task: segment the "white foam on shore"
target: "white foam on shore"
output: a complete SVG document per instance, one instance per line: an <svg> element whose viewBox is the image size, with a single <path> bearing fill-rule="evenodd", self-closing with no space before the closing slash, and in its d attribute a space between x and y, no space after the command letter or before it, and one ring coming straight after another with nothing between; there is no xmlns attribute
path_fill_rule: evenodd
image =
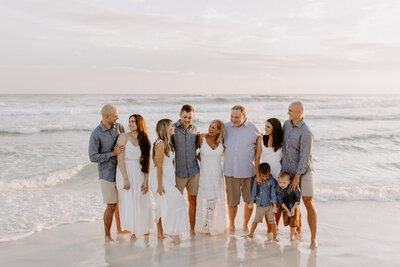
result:
<svg viewBox="0 0 400 267"><path fill-rule="evenodd" d="M365 200L382 202L389 201L400 201L400 185L377 186L369 185L365 185L363 186L354 186L332 187L315 187L315 199L319 201L330 201L334 200L353 201L361 201Z"/></svg>
<svg viewBox="0 0 400 267"><path fill-rule="evenodd" d="M87 163L80 164L72 168L63 170L59 170L54 172L41 175L36 175L32 177L25 179L0 180L0 192L7 192L31 188L39 188L51 186L54 186L58 184L63 183L69 180L76 175L85 167L91 163L85 162Z"/></svg>

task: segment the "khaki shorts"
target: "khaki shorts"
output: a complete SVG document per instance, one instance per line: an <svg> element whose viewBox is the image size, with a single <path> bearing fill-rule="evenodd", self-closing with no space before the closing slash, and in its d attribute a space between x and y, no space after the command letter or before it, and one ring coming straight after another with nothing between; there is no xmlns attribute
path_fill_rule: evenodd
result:
<svg viewBox="0 0 400 267"><path fill-rule="evenodd" d="M283 211L283 220L284 226L286 226L290 225L290 227L298 227L299 225L300 220L301 210L299 206L298 205L295 209L295 213L294 216L290 217L289 217L286 211Z"/></svg>
<svg viewBox="0 0 400 267"><path fill-rule="evenodd" d="M270 225L275 225L274 213L272 212L273 208L273 205L271 205L264 207L260 206L256 206L256 212L253 223L261 223L265 214Z"/></svg>
<svg viewBox="0 0 400 267"><path fill-rule="evenodd" d="M240 197L242 194L243 201L248 204L251 200L251 192L254 179L254 177L246 178L237 178L230 176L225 176L226 189L227 195L227 202L228 206L236 206L240 204Z"/></svg>
<svg viewBox="0 0 400 267"><path fill-rule="evenodd" d="M313 196L314 192L314 173L315 172L311 171L309 173L301 175L300 178L300 183L301 195L304 196Z"/></svg>
<svg viewBox="0 0 400 267"><path fill-rule="evenodd" d="M199 173L197 173L197 174L191 177L185 178L181 178L177 176L176 177L176 187L183 195L183 192L185 188L185 186L187 190L189 195L193 196L197 196L199 184Z"/></svg>
<svg viewBox="0 0 400 267"><path fill-rule="evenodd" d="M117 195L116 184L115 182L111 182L103 179L100 179L101 190L102 192L103 200L105 204L113 204L117 203Z"/></svg>

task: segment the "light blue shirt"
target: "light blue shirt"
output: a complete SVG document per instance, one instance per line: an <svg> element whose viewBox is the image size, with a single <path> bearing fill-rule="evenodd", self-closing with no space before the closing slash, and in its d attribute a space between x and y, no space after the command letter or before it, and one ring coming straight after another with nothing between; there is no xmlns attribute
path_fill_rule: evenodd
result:
<svg viewBox="0 0 400 267"><path fill-rule="evenodd" d="M254 163L254 158L257 144L257 139L259 136L259 132L256 126L246 119L245 123L238 127L233 126L232 122L227 122L225 125L225 132L224 143L225 147L224 158L224 176L231 176L237 178L247 178L254 177L256 174Z"/></svg>

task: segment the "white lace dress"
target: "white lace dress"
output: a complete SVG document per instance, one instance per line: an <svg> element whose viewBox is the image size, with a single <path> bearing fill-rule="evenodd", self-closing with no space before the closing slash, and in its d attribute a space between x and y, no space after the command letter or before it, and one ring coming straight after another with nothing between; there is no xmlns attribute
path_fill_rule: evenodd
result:
<svg viewBox="0 0 400 267"><path fill-rule="evenodd" d="M123 189L124 185L124 179L118 165L116 176L116 185L118 190L120 219L122 228L129 231L133 234L140 236L149 232L153 225L152 218L152 212L149 193L143 195L141 191L141 186L144 181L144 175L141 169L140 159L141 151L139 146L134 146L129 139L125 147L125 153L124 158L128 177L130 184L130 189L128 190Z"/></svg>
<svg viewBox="0 0 400 267"><path fill-rule="evenodd" d="M278 180L278 176L281 171L282 148L280 148L275 152L273 147L266 147L264 144L263 140L261 140L262 146L262 150L261 163L265 162L269 164L271 168L271 175L277 180Z"/></svg>
<svg viewBox="0 0 400 267"><path fill-rule="evenodd" d="M226 226L225 194L225 186L222 168L223 145L219 144L217 148L213 150L204 139L200 152L201 157L200 166L199 188L197 198L195 232L201 233L214 234L224 233Z"/></svg>
<svg viewBox="0 0 400 267"><path fill-rule="evenodd" d="M150 173L151 188L155 201L155 223L161 218L162 225L164 233L171 236L178 235L189 230L189 220L187 210L187 203L183 196L176 187L175 176L175 171L173 162L174 158L174 153L171 151L169 157L164 156L163 165L163 175L162 180L165 193L160 196L157 192L158 183L157 176L157 168L153 166Z"/></svg>

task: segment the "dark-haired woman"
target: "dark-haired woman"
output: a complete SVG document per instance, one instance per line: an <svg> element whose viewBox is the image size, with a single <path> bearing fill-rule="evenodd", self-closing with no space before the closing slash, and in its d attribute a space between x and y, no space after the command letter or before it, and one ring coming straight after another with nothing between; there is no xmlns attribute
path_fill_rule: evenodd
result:
<svg viewBox="0 0 400 267"><path fill-rule="evenodd" d="M125 152L118 155L118 166L116 176L116 185L118 190L121 227L131 232L131 239L135 239L137 235L138 237L149 233L152 223L152 216L150 200L148 189L149 187L148 182L150 159L150 152L151 144L148 137L146 124L142 116L138 114L134 114L129 117L129 126L130 132L120 135L118 139L118 145L125 145Z"/></svg>
<svg viewBox="0 0 400 267"><path fill-rule="evenodd" d="M278 187L278 181L277 183L278 176L281 171L282 148L283 134L281 122L275 118L271 118L266 121L265 126L265 135L259 137L257 141L257 145L255 157L255 165L257 177L257 181L261 181L261 179L258 168L259 164L265 162L269 164L271 168L271 174L276 181ZM276 226L278 227L281 214L281 209L280 205L277 205L278 210L275 214L275 218ZM266 217L268 233L271 233L272 229Z"/></svg>

